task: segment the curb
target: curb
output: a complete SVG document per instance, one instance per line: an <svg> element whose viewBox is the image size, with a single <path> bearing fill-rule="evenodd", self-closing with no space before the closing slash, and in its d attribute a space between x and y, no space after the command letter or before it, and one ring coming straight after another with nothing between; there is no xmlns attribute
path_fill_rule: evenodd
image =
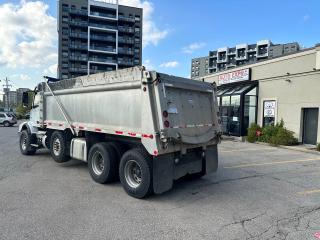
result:
<svg viewBox="0 0 320 240"><path fill-rule="evenodd" d="M267 143L261 142L255 142L255 144L265 145L266 146L270 146L272 147L286 149L296 151L307 153L315 154L316 155L320 155L320 152L315 150L304 149L299 147L291 146L287 146L281 145L277 146L273 146Z"/></svg>

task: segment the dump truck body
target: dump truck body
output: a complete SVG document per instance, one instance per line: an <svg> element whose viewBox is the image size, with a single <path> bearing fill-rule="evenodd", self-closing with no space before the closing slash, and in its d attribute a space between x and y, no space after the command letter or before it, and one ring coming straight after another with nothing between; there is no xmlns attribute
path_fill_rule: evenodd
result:
<svg viewBox="0 0 320 240"><path fill-rule="evenodd" d="M30 121L22 124L19 131L26 130L34 139L38 139L34 147L43 145L51 149L55 146L51 140L53 133L57 131L66 134L65 139L69 139L67 147L71 157L88 162L90 149L93 145L102 142L111 142L125 146L126 149L141 148L149 154L151 163L153 191L157 193L163 192L171 188L173 180L188 174L214 172L217 168L217 146L220 135L220 127L218 122L216 93L213 85L207 83L186 79L155 72L146 71L141 66L133 68L85 76L52 83L43 82L38 85L33 108L31 112Z"/></svg>

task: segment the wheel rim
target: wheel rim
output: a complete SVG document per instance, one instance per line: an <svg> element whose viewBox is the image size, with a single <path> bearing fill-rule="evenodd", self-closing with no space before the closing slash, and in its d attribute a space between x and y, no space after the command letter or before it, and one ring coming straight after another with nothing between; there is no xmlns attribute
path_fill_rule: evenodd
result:
<svg viewBox="0 0 320 240"><path fill-rule="evenodd" d="M124 173L126 181L131 188L135 188L139 187L142 181L142 171L140 166L137 161L133 160L130 160L126 162L124 169Z"/></svg>
<svg viewBox="0 0 320 240"><path fill-rule="evenodd" d="M100 152L96 151L98 152L95 152L92 158L92 169L96 175L101 175L104 170L104 161L102 156Z"/></svg>
<svg viewBox="0 0 320 240"><path fill-rule="evenodd" d="M53 152L55 156L59 156L61 151L61 144L60 139L56 138L53 143Z"/></svg>
<svg viewBox="0 0 320 240"><path fill-rule="evenodd" d="M7 123L9 122L5 122L4 126L7 127L11 124Z"/></svg>
<svg viewBox="0 0 320 240"><path fill-rule="evenodd" d="M27 137L24 133L23 136L21 138L21 148L25 151L27 148Z"/></svg>

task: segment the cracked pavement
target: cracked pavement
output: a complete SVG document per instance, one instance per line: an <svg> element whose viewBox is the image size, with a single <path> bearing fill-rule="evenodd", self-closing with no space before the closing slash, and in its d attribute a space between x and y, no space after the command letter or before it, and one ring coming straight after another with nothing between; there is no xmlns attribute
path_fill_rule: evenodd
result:
<svg viewBox="0 0 320 240"><path fill-rule="evenodd" d="M320 231L320 191L314 191L320 189L320 156L311 154L259 145L227 141L219 145L220 164L218 172L197 180L181 180L176 182L172 190L162 195L156 195L144 200L133 199L126 194L119 183L100 185L91 180L85 163L73 160L64 164L56 164L45 150L32 157L21 156L18 147L17 127L8 128L0 127L0 239L159 239L241 239L255 240L266 239L315 239L314 234ZM311 159L310 161L300 162L305 159Z"/></svg>

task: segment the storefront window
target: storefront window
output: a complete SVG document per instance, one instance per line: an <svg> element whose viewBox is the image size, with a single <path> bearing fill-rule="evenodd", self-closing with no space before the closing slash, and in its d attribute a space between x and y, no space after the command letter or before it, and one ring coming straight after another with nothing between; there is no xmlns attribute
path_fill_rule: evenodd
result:
<svg viewBox="0 0 320 240"><path fill-rule="evenodd" d="M244 84L232 86L222 86L218 92L218 96L221 97L220 114L222 129L225 134L236 136L243 136L247 134L247 129L251 123L256 122L257 95L257 83L250 84Z"/></svg>
<svg viewBox="0 0 320 240"><path fill-rule="evenodd" d="M263 102L263 126L268 126L272 125L272 127L275 123L275 117L276 105L276 101L274 100L268 100Z"/></svg>
<svg viewBox="0 0 320 240"><path fill-rule="evenodd" d="M240 130L240 95L234 95L236 96L231 96L231 102L229 118L229 134L234 135L238 135Z"/></svg>

